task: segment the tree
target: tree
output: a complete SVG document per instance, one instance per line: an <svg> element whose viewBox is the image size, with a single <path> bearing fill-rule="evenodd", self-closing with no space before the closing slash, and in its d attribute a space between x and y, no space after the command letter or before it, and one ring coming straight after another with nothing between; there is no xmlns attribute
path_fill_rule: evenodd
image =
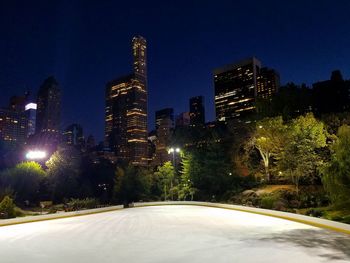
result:
<svg viewBox="0 0 350 263"><path fill-rule="evenodd" d="M179 190L178 191L180 200L187 200L189 196L191 201L192 201L196 190L193 185L193 183L191 179L191 173L192 155L190 154L184 154L182 158L182 168L179 186L178 185Z"/></svg>
<svg viewBox="0 0 350 263"><path fill-rule="evenodd" d="M270 162L271 158L275 156L280 152L282 147L285 142L286 136L286 127L283 123L282 117L276 117L274 118L267 118L263 120L258 122L256 128L255 133L252 138L249 142L250 145L254 147L258 150L263 161L265 172L265 179L270 182Z"/></svg>
<svg viewBox="0 0 350 263"><path fill-rule="evenodd" d="M71 147L64 147L57 150L46 163L47 168L47 172L51 195L52 199L56 202L61 202L65 199L76 198L78 194L79 185L78 180L80 173L80 157L79 153L75 148Z"/></svg>
<svg viewBox="0 0 350 263"><path fill-rule="evenodd" d="M297 192L299 191L299 183L302 178L311 182L316 178L318 168L322 163L322 159L319 153L326 145L327 134L323 123L314 118L313 114L309 113L304 116L301 116L295 119L290 123L287 133L287 139L283 148L276 157L279 169L285 175L291 178L292 182L295 184Z"/></svg>
<svg viewBox="0 0 350 263"><path fill-rule="evenodd" d="M27 202L38 202L40 198L41 194L41 185L46 176L46 173L38 163L32 161L30 162L23 162L16 165L15 167L8 169L1 173L0 178L2 187L14 190L15 202L23 204Z"/></svg>
<svg viewBox="0 0 350 263"><path fill-rule="evenodd" d="M339 128L337 135L338 138L335 143L331 148L332 152L331 160L321 169L323 175L322 180L325 189L329 194L332 202L336 205L347 207L350 205L350 141L350 126L344 125Z"/></svg>
<svg viewBox="0 0 350 263"><path fill-rule="evenodd" d="M164 200L168 200L169 196L172 201L174 199L173 192L174 183L175 175L175 171L173 166L171 162L167 161L163 165L158 167L156 173L155 171L155 175L159 178L161 186L162 192L162 193Z"/></svg>
<svg viewBox="0 0 350 263"><path fill-rule="evenodd" d="M116 202L122 203L127 205L131 202L140 201L149 194L150 185L147 176L145 176L141 169L130 165L123 169L120 167L117 168L115 173L114 196Z"/></svg>

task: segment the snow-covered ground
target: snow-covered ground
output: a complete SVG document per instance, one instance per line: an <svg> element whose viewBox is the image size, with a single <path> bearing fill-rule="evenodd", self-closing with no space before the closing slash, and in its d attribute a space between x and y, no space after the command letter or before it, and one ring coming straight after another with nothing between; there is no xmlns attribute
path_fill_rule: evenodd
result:
<svg viewBox="0 0 350 263"><path fill-rule="evenodd" d="M182 206L160 206L135 208L84 216L17 225L0 227L0 263L7 263L11 262L42 263L70 262L83 263L95 262L100 263L111 262L119 263L150 262L154 263L179 262L203 263L208 262L220 263L257 262L280 262L284 263L293 262L303 263L316 262L350 262L350 235L346 235L276 218L235 211L216 208L193 206Z"/></svg>

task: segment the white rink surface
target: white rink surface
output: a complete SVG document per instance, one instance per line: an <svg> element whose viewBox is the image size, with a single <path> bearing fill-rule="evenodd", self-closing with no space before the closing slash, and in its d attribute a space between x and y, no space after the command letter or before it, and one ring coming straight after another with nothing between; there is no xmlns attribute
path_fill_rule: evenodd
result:
<svg viewBox="0 0 350 263"><path fill-rule="evenodd" d="M208 207L175 205L133 208L91 215L0 227L0 263L15 263L20 262L33 263L80 262L84 263L91 262L101 263L110 262L120 263L160 262L185 262L198 263L213 262L217 263L262 262L296 262L300 263L319 262L350 262L350 236L281 219L237 211Z"/></svg>

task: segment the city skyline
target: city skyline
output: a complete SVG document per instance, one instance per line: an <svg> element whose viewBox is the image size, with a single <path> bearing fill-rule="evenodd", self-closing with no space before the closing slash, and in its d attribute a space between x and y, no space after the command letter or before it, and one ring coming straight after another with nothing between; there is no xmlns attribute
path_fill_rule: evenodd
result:
<svg viewBox="0 0 350 263"><path fill-rule="evenodd" d="M155 19L148 19L144 13L134 21L121 22L121 17L115 21L105 17L95 25L90 24L103 14L109 14L108 7L116 7L110 2L99 8L94 15L93 4L82 8L82 3L78 1L71 5L64 1L55 8L55 15L51 18L28 7L29 12L24 13L25 3L22 9L14 10L12 4L6 4L2 10L2 35L7 36L7 44L1 43L3 73L0 77L0 87L2 91L1 105L6 105L8 97L14 94L22 95L27 88L35 95L42 81L50 75L54 75L62 87L62 129L72 123L80 123L83 127L86 135L93 134L99 142L103 138L104 93L104 85L107 80L127 72L126 66L130 61L127 51L130 37L139 34L145 36L149 44L149 127L154 127L154 111L172 106L177 114L188 110L188 98L195 96L205 96L206 121L215 120L212 69L255 55L267 65L277 70L281 76L281 84L291 81L298 83L305 82L310 85L314 82L329 79L332 70L340 68L345 79L349 78L350 73L347 66L350 56L345 48L349 42L349 38L343 34L349 23L342 18L347 4L329 6L321 2L316 8L311 4L294 3L287 7L277 5L269 10L260 3L235 16L232 20L226 20L231 14L224 10L243 9L244 3L231 4L226 2L220 7L192 2L187 5L151 6L147 10L152 14L156 9L161 11L159 19L164 22L162 26L155 26ZM234 24L242 24L247 13L255 16L252 22L247 24L248 31L254 28L255 24L259 24L262 29L249 35ZM333 16L327 25L317 24L322 30L316 32L314 21L329 13L339 12L338 16ZM295 12L295 16L299 16L298 22L289 22L284 17L293 16L286 13L288 8ZM184 21L169 22L180 12L184 13ZM29 29L25 23L26 18L39 17L32 21L35 26ZM88 27L83 27L80 20L86 21L86 15L92 15ZM119 7L129 14L133 10L129 5L124 4ZM50 10L53 4L47 3L42 5L43 10ZM8 17L15 12L19 19L14 22ZM281 40L281 28L290 35ZM15 42L20 33L25 45ZM221 16L229 23L225 25L217 18ZM270 27L272 22L281 21L279 26ZM330 40L338 36L340 40L335 44ZM31 39L30 32L41 37ZM230 27L234 33L225 34ZM51 40L53 36L57 36L56 43ZM91 38L89 29L96 34ZM105 38L104 44L96 43ZM67 28L69 33L61 37ZM213 14L213 18L209 19L207 14ZM168 96L162 96L161 90L165 92ZM270 16L270 21L261 19ZM213 28L219 28L218 32L214 32ZM51 22L44 25L43 20ZM116 36L109 36L112 31ZM261 43L254 43L258 38ZM81 89L85 93L81 97ZM136 11L146 6L142 5ZM188 24L192 25L186 30ZM277 11L278 15L272 16Z"/></svg>

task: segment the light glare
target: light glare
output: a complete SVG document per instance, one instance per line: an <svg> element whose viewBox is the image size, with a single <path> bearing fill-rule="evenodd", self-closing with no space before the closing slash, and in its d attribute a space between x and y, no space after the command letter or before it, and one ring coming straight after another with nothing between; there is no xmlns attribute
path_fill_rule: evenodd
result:
<svg viewBox="0 0 350 263"><path fill-rule="evenodd" d="M46 157L46 152L37 150L33 150L35 151L28 151L26 155L26 158L29 159L42 159Z"/></svg>

